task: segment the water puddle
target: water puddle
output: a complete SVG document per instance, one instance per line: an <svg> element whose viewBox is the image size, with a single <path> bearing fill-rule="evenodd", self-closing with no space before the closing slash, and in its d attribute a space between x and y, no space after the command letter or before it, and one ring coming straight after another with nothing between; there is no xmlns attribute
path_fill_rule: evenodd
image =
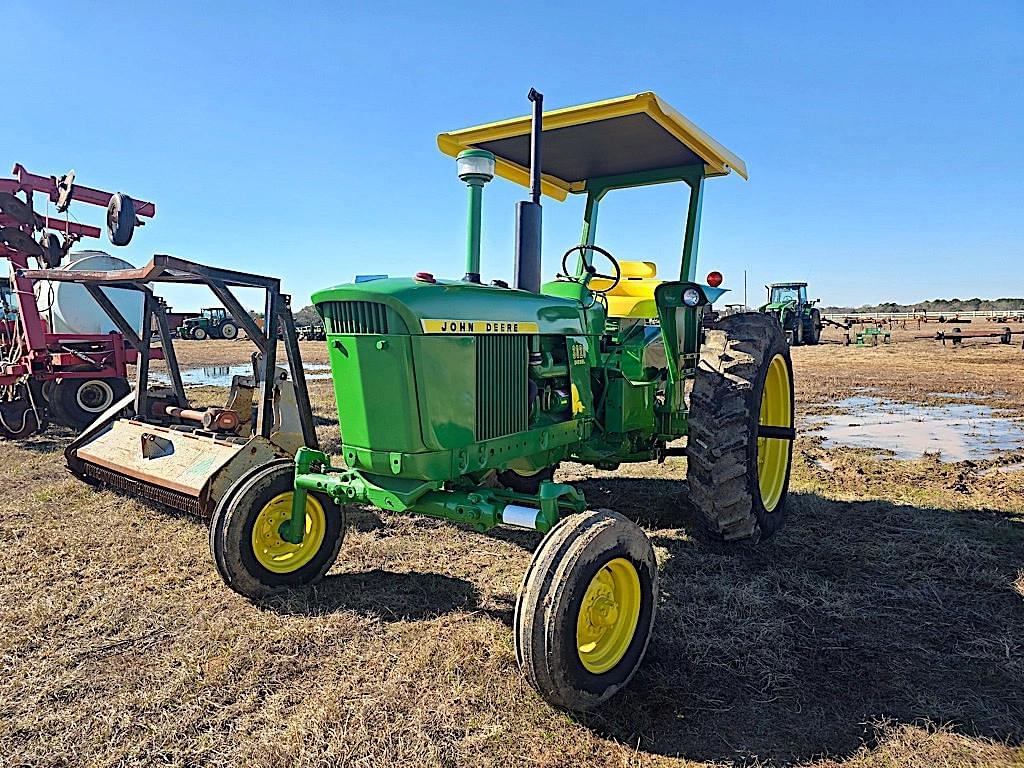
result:
<svg viewBox="0 0 1024 768"><path fill-rule="evenodd" d="M1007 396L1006 392L981 393L972 391L966 391L964 392L930 392L929 395L946 399L957 400L990 400L994 398Z"/></svg>
<svg viewBox="0 0 1024 768"><path fill-rule="evenodd" d="M991 458L1001 452L1024 447L1024 424L1021 420L1002 416L989 406L965 403L934 406L896 402L872 396L854 396L828 405L840 412L808 417L808 434L824 436L824 448L839 446L880 449L892 452L892 457L900 459L916 459L927 453L940 455L941 460L950 462Z"/></svg>
<svg viewBox="0 0 1024 768"><path fill-rule="evenodd" d="M224 366L207 366L181 369L182 381L185 387L204 386L229 387L235 375L252 375L252 366L248 364ZM330 366L326 364L307 364L303 366L306 381L317 380L325 380L330 378ZM153 371L150 377L153 382L168 386L170 382L168 373L160 371Z"/></svg>

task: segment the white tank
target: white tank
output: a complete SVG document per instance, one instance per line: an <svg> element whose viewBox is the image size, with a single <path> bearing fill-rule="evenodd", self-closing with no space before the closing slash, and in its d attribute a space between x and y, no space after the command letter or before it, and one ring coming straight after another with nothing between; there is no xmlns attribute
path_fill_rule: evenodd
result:
<svg viewBox="0 0 1024 768"><path fill-rule="evenodd" d="M44 316L50 319L52 332L82 334L106 334L117 330L116 326L83 286L73 283L61 283L45 281L38 284L36 292L38 305ZM82 250L70 254L71 261L60 268L75 270L113 270L134 269L133 265L126 261L101 251ZM140 330L143 310L143 296L137 291L126 289L104 288L104 292L136 331Z"/></svg>

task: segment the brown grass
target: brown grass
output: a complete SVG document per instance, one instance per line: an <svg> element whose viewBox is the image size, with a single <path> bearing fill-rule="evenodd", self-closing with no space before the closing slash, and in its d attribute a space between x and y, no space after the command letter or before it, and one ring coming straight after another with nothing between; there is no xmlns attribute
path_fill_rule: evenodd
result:
<svg viewBox="0 0 1024 768"><path fill-rule="evenodd" d="M789 524L777 538L757 546L725 546L704 537L686 501L683 460L607 473L568 464L560 477L579 483L592 504L616 508L644 524L655 543L663 578L662 604L648 659L630 689L598 713L579 718L553 710L536 697L517 673L509 628L517 588L538 536L501 529L483 537L444 523L355 510L338 565L319 587L258 609L223 586L210 563L203 523L86 487L65 474L59 451L69 436L56 432L20 444L0 443L7 497L0 511L0 765L359 765L485 765L518 766L776 764L854 768L1024 765L1024 474L984 473L992 466L1024 460L1021 454L973 463L879 461L866 451L826 450L808 437L798 441ZM1006 402L1023 403L1024 352L993 346L943 352L941 345L898 343L888 350L795 349L801 407L868 385L913 399L931 392L1007 392ZM312 388L322 441L335 451L339 440L330 389L320 381ZM224 347L215 363L242 362ZM185 364L205 362L188 348Z"/></svg>

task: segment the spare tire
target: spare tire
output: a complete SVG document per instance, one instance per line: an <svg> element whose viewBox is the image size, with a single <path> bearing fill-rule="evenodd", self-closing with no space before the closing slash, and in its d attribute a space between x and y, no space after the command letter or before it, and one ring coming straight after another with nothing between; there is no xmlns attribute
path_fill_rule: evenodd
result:
<svg viewBox="0 0 1024 768"><path fill-rule="evenodd" d="M136 217L134 201L128 196L122 193L116 193L111 196L107 209L107 233L112 244L119 246L124 246L129 244L132 238L136 224Z"/></svg>

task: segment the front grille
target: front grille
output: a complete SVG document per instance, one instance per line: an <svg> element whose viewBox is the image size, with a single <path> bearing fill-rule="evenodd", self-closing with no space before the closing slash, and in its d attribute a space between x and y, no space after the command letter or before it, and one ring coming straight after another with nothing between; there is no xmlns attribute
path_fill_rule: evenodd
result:
<svg viewBox="0 0 1024 768"><path fill-rule="evenodd" d="M528 393L528 337L524 335L482 335L476 337L477 364L476 369L477 398L476 417L476 440L486 440L525 431L528 427L529 412Z"/></svg>
<svg viewBox="0 0 1024 768"><path fill-rule="evenodd" d="M333 334L388 334L388 315L386 305L377 302L359 301L333 301L320 304L318 308L323 318L327 332Z"/></svg>
<svg viewBox="0 0 1024 768"><path fill-rule="evenodd" d="M197 515L201 515L198 498L120 474L87 462L82 462L81 467L84 474L105 486L122 494L133 497L141 497L161 505L187 513Z"/></svg>

